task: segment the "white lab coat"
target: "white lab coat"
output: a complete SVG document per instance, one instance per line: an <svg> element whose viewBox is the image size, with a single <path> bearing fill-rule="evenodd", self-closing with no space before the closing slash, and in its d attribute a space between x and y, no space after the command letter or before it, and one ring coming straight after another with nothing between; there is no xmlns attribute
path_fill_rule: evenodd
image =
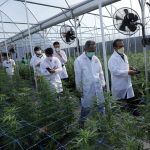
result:
<svg viewBox="0 0 150 150"><path fill-rule="evenodd" d="M105 86L105 83L104 76L101 64L98 58L95 56L92 57L92 60L91 60L87 57L85 53L83 53L76 59L74 64L75 76L76 87L78 91L83 92L83 96L81 99L81 101L82 107L86 108L88 107L90 108L94 99L96 98L98 105L103 104L104 100L103 92L103 88L101 88Z"/></svg>
<svg viewBox="0 0 150 150"><path fill-rule="evenodd" d="M123 60L119 54L115 51L114 52L110 58L108 62L108 67L110 71L111 75L111 84L112 84L111 86L112 94L115 98L120 99L124 99L127 94L127 99L130 98L134 97L134 94L132 86L131 79L130 75L128 75L129 68L128 59L126 55L124 53L124 57L125 61Z"/></svg>
<svg viewBox="0 0 150 150"><path fill-rule="evenodd" d="M12 59L8 59L10 60L4 60L2 66L6 69L6 73L11 76L14 75L14 71L15 61Z"/></svg>
<svg viewBox="0 0 150 150"><path fill-rule="evenodd" d="M54 56L58 58L60 61L62 65L62 70L59 74L61 79L69 78L68 77L67 71L65 65L65 64L67 61L67 57L64 51L62 50L60 50L60 54L59 56L58 52L54 51ZM61 54L62 57L60 57Z"/></svg>
<svg viewBox="0 0 150 150"><path fill-rule="evenodd" d="M45 54L42 54L42 57L38 57L35 55L34 54L30 61L30 66L32 66L34 70L35 75L37 76L41 76L40 66L36 66L37 64L42 62L46 57Z"/></svg>
<svg viewBox="0 0 150 150"><path fill-rule="evenodd" d="M63 70L62 69L61 63L58 58L54 57L46 57L41 63L40 68L41 71L41 75L45 77L45 79L49 81L50 85L50 89L52 92L56 92L59 93L63 91L61 79L59 75L59 72ZM46 68L51 68L49 69L57 68L55 73L49 73Z"/></svg>

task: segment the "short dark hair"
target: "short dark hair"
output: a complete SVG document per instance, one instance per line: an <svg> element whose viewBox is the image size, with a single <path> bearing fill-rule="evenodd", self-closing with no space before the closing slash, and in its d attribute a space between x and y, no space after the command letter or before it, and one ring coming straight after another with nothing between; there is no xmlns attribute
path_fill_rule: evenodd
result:
<svg viewBox="0 0 150 150"><path fill-rule="evenodd" d="M61 44L57 41L53 43L53 46Z"/></svg>
<svg viewBox="0 0 150 150"><path fill-rule="evenodd" d="M45 50L45 54L52 55L53 53L53 49L52 48L48 48L46 49Z"/></svg>
<svg viewBox="0 0 150 150"><path fill-rule="evenodd" d="M41 47L37 46L35 47L34 48L34 52L37 51L41 50Z"/></svg>
<svg viewBox="0 0 150 150"><path fill-rule="evenodd" d="M114 40L113 44L113 48L117 47L117 43L120 42L124 41L122 40L124 39L118 39Z"/></svg>
<svg viewBox="0 0 150 150"><path fill-rule="evenodd" d="M96 46L96 42L92 40L88 40L88 42L87 40L84 46L84 49L91 48L95 47Z"/></svg>

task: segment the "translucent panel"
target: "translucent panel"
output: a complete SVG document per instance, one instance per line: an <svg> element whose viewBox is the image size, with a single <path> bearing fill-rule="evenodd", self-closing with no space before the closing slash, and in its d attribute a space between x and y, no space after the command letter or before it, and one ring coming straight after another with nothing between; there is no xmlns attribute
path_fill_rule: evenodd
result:
<svg viewBox="0 0 150 150"><path fill-rule="evenodd" d="M28 28L27 22L27 18L25 4L26 3L14 0L1 0L0 3L1 16L0 19L0 41L4 41L4 35L6 39L7 38L11 37L20 32ZM56 15L63 12L66 9L75 5L80 4L86 0L41 0L27 0L28 14L29 23L29 27L35 26L43 21ZM106 40L112 40L115 38L125 38L128 36L120 34L114 27L113 22L113 15L116 11L117 10L122 7L129 7L135 10L139 15L141 19L141 9L138 0L122 0L120 1L112 4L102 8L103 18L103 23L105 36ZM100 23L99 10L95 10L95 11L90 12L81 16L79 16L80 23L80 27L77 28L77 35L80 40L80 43L83 45L87 39L92 39L97 41L97 42L101 41L101 30ZM73 27L74 30L75 23L74 20L69 20L71 21L67 21L46 29L46 33L48 30L50 31L46 34L46 37L49 41L53 42L53 41L57 40L65 44L61 39L60 33L60 29L61 25L67 24ZM146 18L145 17L146 25L146 34L150 33L149 27L150 17L149 19L150 13L149 8L146 4L145 6ZM133 36L137 36L141 35L141 31L139 31ZM75 42L73 44L68 46L72 46L76 43ZM38 41L34 43L39 43ZM40 34L44 34L42 33L40 32ZM59 8L61 7L62 9ZM3 21L3 26L2 24ZM5 31L5 36L4 34Z"/></svg>

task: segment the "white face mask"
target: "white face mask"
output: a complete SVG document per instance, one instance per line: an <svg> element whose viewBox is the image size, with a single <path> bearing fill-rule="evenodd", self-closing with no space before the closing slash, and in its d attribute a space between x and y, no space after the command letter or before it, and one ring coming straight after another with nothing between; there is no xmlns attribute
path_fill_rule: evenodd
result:
<svg viewBox="0 0 150 150"><path fill-rule="evenodd" d="M52 59L52 55L51 57L47 57L47 60L51 61Z"/></svg>
<svg viewBox="0 0 150 150"><path fill-rule="evenodd" d="M118 48L118 53L123 54L124 54L124 47L123 47L119 49Z"/></svg>
<svg viewBox="0 0 150 150"><path fill-rule="evenodd" d="M35 52L37 53L36 54L40 55L41 53L42 55L42 51L40 50Z"/></svg>
<svg viewBox="0 0 150 150"><path fill-rule="evenodd" d="M60 52L60 48L55 48L56 53L57 52Z"/></svg>

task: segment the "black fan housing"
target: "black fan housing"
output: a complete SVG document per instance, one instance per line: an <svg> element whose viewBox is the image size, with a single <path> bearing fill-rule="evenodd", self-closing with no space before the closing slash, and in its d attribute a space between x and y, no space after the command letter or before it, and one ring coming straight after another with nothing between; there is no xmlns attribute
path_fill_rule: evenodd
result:
<svg viewBox="0 0 150 150"><path fill-rule="evenodd" d="M119 9L115 12L115 13L113 17L113 23L116 29L121 33L127 35L131 35L137 32L138 28L139 30L138 26L140 22L140 19L138 13L134 10L130 8L124 7Z"/></svg>
<svg viewBox="0 0 150 150"><path fill-rule="evenodd" d="M68 25L64 24L66 25L61 26L60 31L60 35L63 41L68 44L72 44L74 42L75 38L76 38L75 33L72 27Z"/></svg>

